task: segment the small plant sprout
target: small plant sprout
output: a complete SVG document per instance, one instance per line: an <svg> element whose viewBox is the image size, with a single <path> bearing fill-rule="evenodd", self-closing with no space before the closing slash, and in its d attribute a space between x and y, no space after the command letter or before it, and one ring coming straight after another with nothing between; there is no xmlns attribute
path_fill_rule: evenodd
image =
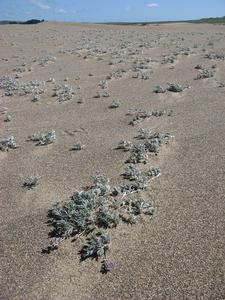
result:
<svg viewBox="0 0 225 300"><path fill-rule="evenodd" d="M32 102L38 102L40 99L40 95L36 94L34 94L32 98Z"/></svg>
<svg viewBox="0 0 225 300"><path fill-rule="evenodd" d="M198 63L195 67L195 69L199 70L203 69L203 66L199 64Z"/></svg>
<svg viewBox="0 0 225 300"><path fill-rule="evenodd" d="M14 149L18 148L18 145L16 144L14 136L10 136L7 138L3 138L5 139L0 140L0 150L3 151L8 151L10 149Z"/></svg>
<svg viewBox="0 0 225 300"><path fill-rule="evenodd" d="M55 79L54 78L50 78L45 82L54 83L55 83Z"/></svg>
<svg viewBox="0 0 225 300"><path fill-rule="evenodd" d="M173 92L177 93L181 92L185 89L188 88L188 85L183 85L175 83L168 83L168 85L167 90Z"/></svg>
<svg viewBox="0 0 225 300"><path fill-rule="evenodd" d="M136 138L141 139L148 139L152 137L153 131L152 129L146 128L140 128L138 131L138 136L137 134Z"/></svg>
<svg viewBox="0 0 225 300"><path fill-rule="evenodd" d="M200 70L200 71L195 79L197 80L202 79L210 78L214 76L214 72L211 70L207 69L204 69Z"/></svg>
<svg viewBox="0 0 225 300"><path fill-rule="evenodd" d="M133 146L132 142L124 140L120 141L115 149L120 149L125 151L129 151L131 150Z"/></svg>
<svg viewBox="0 0 225 300"><path fill-rule="evenodd" d="M95 93L94 98L100 98L101 96L102 95L98 92L96 92L96 95Z"/></svg>
<svg viewBox="0 0 225 300"><path fill-rule="evenodd" d="M6 113L4 120L4 122L10 122L12 119L11 115L7 114Z"/></svg>
<svg viewBox="0 0 225 300"><path fill-rule="evenodd" d="M106 98L111 96L111 92L110 91L106 91L101 95Z"/></svg>
<svg viewBox="0 0 225 300"><path fill-rule="evenodd" d="M110 259L106 259L108 258L104 259L103 258L101 269L101 273L105 274L109 272L113 271L116 266L116 263Z"/></svg>
<svg viewBox="0 0 225 300"><path fill-rule="evenodd" d="M64 85L59 85L55 87L55 92L53 93L53 97L57 97L58 101L61 102L67 101L72 99L74 97L75 93L75 92L72 87L67 84L62 84Z"/></svg>
<svg viewBox="0 0 225 300"><path fill-rule="evenodd" d="M93 257L97 259L100 257L105 256L107 251L109 250L111 242L111 238L108 232L104 233L98 232L98 233L93 235L89 238L87 239L86 243L83 247L80 253L81 255L81 260L84 260L89 257Z"/></svg>
<svg viewBox="0 0 225 300"><path fill-rule="evenodd" d="M38 132L39 133L34 133L33 135L29 137L29 140L37 142L36 145L47 145L53 143L56 139L56 135L55 130L50 130L52 131L42 133Z"/></svg>
<svg viewBox="0 0 225 300"><path fill-rule="evenodd" d="M113 108L111 109L116 108L120 107L120 102L116 101L113 101L109 107L109 108Z"/></svg>
<svg viewBox="0 0 225 300"><path fill-rule="evenodd" d="M166 89L161 86L157 85L153 90L154 93L165 93L166 91Z"/></svg>
<svg viewBox="0 0 225 300"><path fill-rule="evenodd" d="M35 187L40 183L40 178L42 177L38 176L32 176L27 178L26 178L23 184L23 186L29 189L33 189Z"/></svg>
<svg viewBox="0 0 225 300"><path fill-rule="evenodd" d="M125 172L122 174L125 179L127 179L131 181L136 180L140 177L140 171L134 166L136 165L131 164L130 166L129 164L127 168L126 166Z"/></svg>
<svg viewBox="0 0 225 300"><path fill-rule="evenodd" d="M71 147L71 149L69 150L74 151L79 151L85 148L85 145L82 145L79 143L75 144Z"/></svg>
<svg viewBox="0 0 225 300"><path fill-rule="evenodd" d="M103 89L104 89L108 88L108 84L107 80L102 80L99 82L99 86Z"/></svg>

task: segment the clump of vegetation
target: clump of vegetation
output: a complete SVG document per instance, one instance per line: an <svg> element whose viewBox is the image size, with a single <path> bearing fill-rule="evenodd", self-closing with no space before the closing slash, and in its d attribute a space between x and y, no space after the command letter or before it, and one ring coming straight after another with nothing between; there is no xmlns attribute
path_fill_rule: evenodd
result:
<svg viewBox="0 0 225 300"><path fill-rule="evenodd" d="M134 180L138 181L142 180L149 181L150 178L156 177L160 175L160 169L158 168L151 168L149 171L145 172L141 172L140 169L139 171L135 165L131 164L126 168L124 173L122 174L124 178L130 180L130 181L134 181Z"/></svg>
<svg viewBox="0 0 225 300"><path fill-rule="evenodd" d="M106 252L110 249L111 237L107 230L117 226L121 222L125 222L131 224L135 224L139 219L140 215L144 214L148 215L152 215L154 211L152 204L139 197L128 197L131 192L142 190L147 186L147 176L149 180L153 173L146 172L143 178L139 178L131 184L118 188L111 188L107 177L100 175L93 177L93 184L85 190L77 191L63 204L55 203L49 211L49 220L53 227L52 238L56 239L56 248L51 244L49 249L53 250L57 249L61 240L70 237L78 238L82 235L87 237L86 243L82 248L80 252L81 260L91 257L98 258L104 257L102 263L107 270L104 271L110 271L112 266L107 266L106 263L111 261L106 258Z"/></svg>
<svg viewBox="0 0 225 300"><path fill-rule="evenodd" d="M131 164L130 166L129 164L127 168L126 168L124 173L122 174L124 178L130 180L130 181L135 180L137 180L140 176L140 172L136 167L135 165Z"/></svg>
<svg viewBox="0 0 225 300"><path fill-rule="evenodd" d="M136 138L141 139L149 139L151 138L153 133L152 129L146 128L140 128L138 131L138 136L137 134Z"/></svg>
<svg viewBox="0 0 225 300"><path fill-rule="evenodd" d="M56 139L56 135L55 130L52 130L48 132L39 133L41 132L35 133L28 138L29 140L37 142L36 145L47 145L53 143Z"/></svg>
<svg viewBox="0 0 225 300"><path fill-rule="evenodd" d="M14 94L18 94L19 96L23 96L29 94L42 94L46 91L44 90L45 82L43 82L35 80L36 81L21 82L13 77L7 76L1 76L0 79L0 89L4 89L5 91L5 95L8 96L13 96Z"/></svg>
<svg viewBox="0 0 225 300"><path fill-rule="evenodd" d="M133 164L142 163L146 164L148 160L148 154L146 150L145 145L141 144L137 144L139 145L134 145L132 149L131 148L131 153L127 160L126 159L126 163L131 163Z"/></svg>
<svg viewBox="0 0 225 300"><path fill-rule="evenodd" d="M67 84L62 84L64 85L59 85L54 88L55 92L53 93L53 97L57 97L58 101L61 102L67 101L72 99L74 97L75 93L74 89L70 86Z"/></svg>
<svg viewBox="0 0 225 300"><path fill-rule="evenodd" d="M29 189L32 189L37 186L40 182L40 176L32 176L27 178L26 178L23 184L23 186Z"/></svg>
<svg viewBox="0 0 225 300"><path fill-rule="evenodd" d="M212 70L208 69L204 69L200 70L200 71L195 79L197 80L202 79L210 78L214 76L214 72Z"/></svg>
<svg viewBox="0 0 225 300"><path fill-rule="evenodd" d="M130 109L127 114L128 115L133 115L133 117L129 124L134 126L134 125L138 124L143 121L147 118L154 117L160 117L165 115L170 116L171 116L171 111L167 112L166 110L155 110L149 111L141 109Z"/></svg>
<svg viewBox="0 0 225 300"><path fill-rule="evenodd" d="M101 80L98 85L103 89L107 89L108 88L108 84L107 80Z"/></svg>
<svg viewBox="0 0 225 300"><path fill-rule="evenodd" d="M81 256L81 259L84 260L89 257L93 257L97 259L100 257L105 256L106 256L106 253L109 249L111 241L111 237L110 236L107 232L105 233L98 232L98 233L93 235L87 239L86 244L85 244L80 252Z"/></svg>
<svg viewBox="0 0 225 300"><path fill-rule="evenodd" d="M106 98L111 96L111 92L110 91L106 91L102 94L103 95L101 96Z"/></svg>
<svg viewBox="0 0 225 300"><path fill-rule="evenodd" d="M121 103L120 105L120 102L114 100L109 107L110 108L116 108L120 107Z"/></svg>
<svg viewBox="0 0 225 300"><path fill-rule="evenodd" d="M96 92L96 93L93 98L100 98L101 96L100 92Z"/></svg>
<svg viewBox="0 0 225 300"><path fill-rule="evenodd" d="M203 66L199 64L198 63L195 67L195 69L199 70L203 69Z"/></svg>
<svg viewBox="0 0 225 300"><path fill-rule="evenodd" d="M185 89L189 87L187 85L183 85L175 83L168 83L168 85L167 90L173 92L177 92L175 93L181 92Z"/></svg>
<svg viewBox="0 0 225 300"><path fill-rule="evenodd" d="M12 120L12 116L8 114L6 114L4 120L4 122L10 122Z"/></svg>
<svg viewBox="0 0 225 300"><path fill-rule="evenodd" d="M218 87L223 88L221 87L225 87L225 82L219 82L219 83Z"/></svg>
<svg viewBox="0 0 225 300"><path fill-rule="evenodd" d="M31 101L33 102L37 102L41 99L40 98L39 94L34 94Z"/></svg>
<svg viewBox="0 0 225 300"><path fill-rule="evenodd" d="M176 58L174 55L170 55L170 56L165 55L163 58L162 62L160 63L163 64L167 64L168 63L173 64L175 62Z"/></svg>
<svg viewBox="0 0 225 300"><path fill-rule="evenodd" d="M152 136L145 141L144 145L147 151L150 152L157 154L159 152L160 148L163 144L167 144L169 141L173 136L169 133L164 133L156 132L152 134Z"/></svg>
<svg viewBox="0 0 225 300"><path fill-rule="evenodd" d="M156 155L158 154L160 149L163 144L167 144L169 141L173 136L169 133L152 132L150 129L141 129L137 132L139 133L137 137L138 138L143 139L145 140L143 144L141 144L133 145L131 149L129 149L130 151L130 155L126 161L126 163L136 164L138 163L142 163L146 164L148 160L148 153L153 153Z"/></svg>
<svg viewBox="0 0 225 300"><path fill-rule="evenodd" d="M55 57L51 55L45 55L47 56L42 56L34 59L33 62L34 62L44 67L45 66L51 62L55 62L56 61L56 57Z"/></svg>
<svg viewBox="0 0 225 300"><path fill-rule="evenodd" d="M129 141L123 140L121 141L120 141L115 149L120 149L126 151L128 151L132 149L133 145L133 143Z"/></svg>
<svg viewBox="0 0 225 300"><path fill-rule="evenodd" d="M205 53L205 58L216 60L225 60L225 51L222 52L222 51L218 52L210 52L206 54Z"/></svg>
<svg viewBox="0 0 225 300"><path fill-rule="evenodd" d="M0 141L0 150L3 151L9 151L9 149L14 149L18 148L18 145L16 144L14 136L10 136L1 140Z"/></svg>
<svg viewBox="0 0 225 300"><path fill-rule="evenodd" d="M159 85L157 85L153 90L154 93L165 93L166 91L166 89Z"/></svg>
<svg viewBox="0 0 225 300"><path fill-rule="evenodd" d="M111 261L113 260L107 259L105 259L102 261L101 272L102 273L104 274L110 272L114 269L116 265L115 262Z"/></svg>
<svg viewBox="0 0 225 300"><path fill-rule="evenodd" d="M75 144L71 147L71 149L69 150L74 151L79 151L85 148L85 145L83 145L79 143Z"/></svg>

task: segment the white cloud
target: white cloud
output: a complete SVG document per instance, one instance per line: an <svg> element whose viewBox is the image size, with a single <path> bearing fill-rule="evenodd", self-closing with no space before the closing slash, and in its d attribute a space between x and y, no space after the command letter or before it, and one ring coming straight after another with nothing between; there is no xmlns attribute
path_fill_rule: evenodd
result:
<svg viewBox="0 0 225 300"><path fill-rule="evenodd" d="M50 8L50 6L46 4L39 0L30 0L30 4L31 2L34 6L35 5L40 8L44 10L49 10Z"/></svg>
<svg viewBox="0 0 225 300"><path fill-rule="evenodd" d="M148 3L147 6L149 8L155 8L159 6L159 4L157 3Z"/></svg>
<svg viewBox="0 0 225 300"><path fill-rule="evenodd" d="M56 11L57 13L66 14L67 12L65 9L61 8L60 9L56 9Z"/></svg>

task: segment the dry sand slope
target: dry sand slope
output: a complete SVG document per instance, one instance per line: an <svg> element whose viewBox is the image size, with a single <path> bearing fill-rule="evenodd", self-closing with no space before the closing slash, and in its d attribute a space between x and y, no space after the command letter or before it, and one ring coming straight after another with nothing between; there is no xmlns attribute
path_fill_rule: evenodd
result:
<svg viewBox="0 0 225 300"><path fill-rule="evenodd" d="M45 81L44 91L37 102L33 102L31 93L19 95L17 90L9 97L5 88L0 89L0 137L15 136L19 148L0 153L1 247L1 299L55 299L205 299L225 299L225 244L224 200L225 190L225 86L225 26L178 24L138 27L45 23L31 26L16 25L0 27L0 76L7 75L15 78L16 74L20 83L32 80ZM70 240L65 241L58 250L46 256L40 252L48 243L47 211L53 202L66 200L74 191L90 184L90 176L98 172L106 174L114 185L124 182L120 175L124 170L127 153L113 150L120 140L135 141L134 137L140 127L172 133L175 137L169 144L162 147L158 156L151 156L149 165L160 166L162 175L151 183L143 196L153 201L156 209L155 215L132 227L121 223L112 233L113 242L110 255L118 264L113 272L103 275L99 272L99 263L91 259L80 264L78 252L83 244L82 239L72 244ZM129 108L173 110L173 116L151 117L134 126L128 125L131 117L126 115ZM51 129L56 131L57 138L54 144L41 147L26 141L30 134ZM69 84L76 92L72 99L60 103L57 97L52 97L54 87L59 84ZM166 87L167 81L191 86L180 93L168 92L156 94L152 90L158 85ZM36 188L29 190L22 188L24 178L31 175L41 175L41 182ZM198 64L209 71L210 78L194 80L201 71L194 68ZM72 145L78 141L87 147L79 152L68 151ZM104 90L97 84L108 77L108 87ZM97 91L101 94L110 91L111 97L94 98ZM116 109L108 108L114 99L122 105ZM3 122L7 111L12 117L11 122ZM46 82L51 76L56 82Z"/></svg>

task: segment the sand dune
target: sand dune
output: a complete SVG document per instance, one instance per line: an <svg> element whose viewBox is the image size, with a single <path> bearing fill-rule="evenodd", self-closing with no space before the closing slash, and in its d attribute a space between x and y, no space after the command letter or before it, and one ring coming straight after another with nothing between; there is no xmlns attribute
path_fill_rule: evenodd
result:
<svg viewBox="0 0 225 300"><path fill-rule="evenodd" d="M225 240L224 236L225 228L224 216L225 174L225 103L224 99L225 83L225 27L216 25L170 24L137 26L92 25L53 23L45 23L31 26L15 25L0 26L0 137L14 136L19 147L5 152L0 151L0 166L1 240L3 256L1 260L1 299L44 299L49 300L92 299L224 299L225 292L224 275ZM134 141L139 128L152 128L159 131L171 133L174 137L168 145L164 145L157 156L151 155L147 166L159 166L163 174L151 182L146 191L142 192L142 196L153 201L156 211L154 215L133 226L122 224L112 231L112 245L110 255L116 262L116 268L104 276L99 271L99 262L90 259L80 264L78 253L84 242L83 238L72 244L70 239L63 242L59 249L47 255L42 255L42 249L48 245L47 211L54 202L63 202L74 192L90 184L90 177L98 172L107 175L113 185L124 184L121 174L124 170L127 153L113 150L120 140ZM131 117L126 114L130 108L173 111L172 116L150 117L134 126L129 125ZM37 146L31 141L27 141L28 136L40 131L48 131L52 129L56 131L56 142L45 146ZM168 82L190 86L179 93L167 92L157 94L152 91L158 85L166 88ZM41 176L40 184L32 190L22 188L24 178L33 175ZM7 87L2 84L5 75L19 82L19 87L7 97ZM54 87L65 84L72 88L75 94L58 89L58 96L53 97ZM23 93L25 84L36 79L39 83L31 92ZM212 71L212 77L196 80L196 76L204 70ZM82 151L69 151L75 142L86 146ZM113 100L121 103L120 107L113 109L109 108ZM102 89L99 85L100 80L107 80L108 88ZM6 108L12 119L5 123ZM33 94L41 96L39 101L33 102ZM102 97L106 90L110 93L110 97ZM202 71L195 69L198 64L202 66ZM94 98L96 92L100 92L100 98Z"/></svg>

